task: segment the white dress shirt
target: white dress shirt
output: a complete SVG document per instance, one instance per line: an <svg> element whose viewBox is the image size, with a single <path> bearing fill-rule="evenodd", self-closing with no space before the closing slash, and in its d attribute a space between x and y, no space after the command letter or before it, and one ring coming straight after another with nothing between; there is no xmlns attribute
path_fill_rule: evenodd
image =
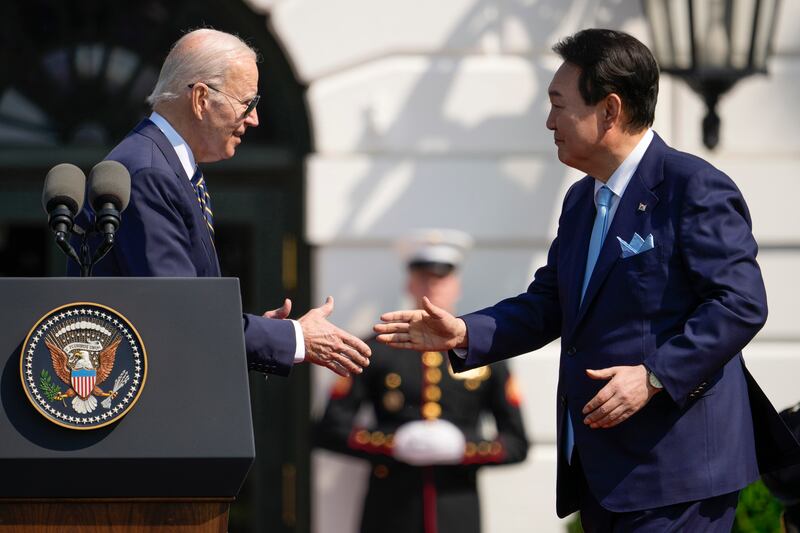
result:
<svg viewBox="0 0 800 533"><path fill-rule="evenodd" d="M610 189L613 193L610 201L606 233L610 226L615 214L621 198L642 159L654 136L652 129L648 129L637 145L614 172L605 183L595 178L594 191L594 199L596 208L597 193L604 185Z"/></svg>

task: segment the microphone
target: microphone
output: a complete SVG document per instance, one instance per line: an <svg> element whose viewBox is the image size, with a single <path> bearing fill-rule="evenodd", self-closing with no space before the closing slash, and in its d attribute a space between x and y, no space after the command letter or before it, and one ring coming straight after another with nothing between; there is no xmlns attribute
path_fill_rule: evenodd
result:
<svg viewBox="0 0 800 533"><path fill-rule="evenodd" d="M112 234L118 229L121 219L121 213L127 208L130 197L130 176L128 171L119 161L105 160L95 165L90 172L89 179L89 202L96 215L96 229L106 235Z"/></svg>
<svg viewBox="0 0 800 533"><path fill-rule="evenodd" d="M84 173L77 166L67 163L62 163L53 167L46 176L42 196L42 204L45 211L48 215L48 220L51 230L58 235L59 233L65 235L71 231L75 217L83 206L85 194L86 180Z"/></svg>
<svg viewBox="0 0 800 533"><path fill-rule="evenodd" d="M75 217L83 206L86 186L86 178L84 174L77 166L67 163L62 163L53 167L46 176L42 196L42 205L48 216L49 225L55 236L56 243L66 255L82 265L81 261L74 249L69 243L68 236L72 230Z"/></svg>
<svg viewBox="0 0 800 533"><path fill-rule="evenodd" d="M128 171L119 161L105 160L95 165L90 172L89 179L89 198L90 204L96 215L95 230L104 234L104 240L97 250L91 262L96 263L110 250L114 243L115 234L121 222L121 213L127 208L130 198L130 176Z"/></svg>

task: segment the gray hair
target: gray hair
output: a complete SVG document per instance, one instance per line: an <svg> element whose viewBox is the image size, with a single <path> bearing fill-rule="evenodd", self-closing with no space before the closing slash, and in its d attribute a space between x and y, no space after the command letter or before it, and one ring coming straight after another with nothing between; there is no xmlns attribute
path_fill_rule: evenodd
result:
<svg viewBox="0 0 800 533"><path fill-rule="evenodd" d="M211 29L198 29L186 34L175 43L164 62L157 82L152 92L146 100L153 107L162 102L178 98L187 88L190 83L202 82L215 86L221 86L225 80L227 72L231 65L243 59L251 59L256 62L258 58L257 52L240 38L231 34Z"/></svg>

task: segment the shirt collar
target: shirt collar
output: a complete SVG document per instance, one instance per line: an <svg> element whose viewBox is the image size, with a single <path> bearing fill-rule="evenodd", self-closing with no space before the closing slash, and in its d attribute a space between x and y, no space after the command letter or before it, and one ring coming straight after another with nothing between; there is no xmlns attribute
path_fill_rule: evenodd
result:
<svg viewBox="0 0 800 533"><path fill-rule="evenodd" d="M596 179L594 188L595 198L599 189L605 185L614 193L615 197L620 198L623 194L642 159L654 136L653 130L649 128L636 146L613 173L606 183Z"/></svg>
<svg viewBox="0 0 800 533"><path fill-rule="evenodd" d="M197 166L192 152L189 146L181 136L167 120L157 112L153 111L149 118L164 134L172 146L176 153L186 174L187 178L191 180L195 172Z"/></svg>

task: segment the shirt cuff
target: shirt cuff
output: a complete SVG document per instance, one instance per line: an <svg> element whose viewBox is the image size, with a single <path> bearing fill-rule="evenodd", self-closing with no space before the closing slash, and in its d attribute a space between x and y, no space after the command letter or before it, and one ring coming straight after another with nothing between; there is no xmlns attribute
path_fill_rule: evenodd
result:
<svg viewBox="0 0 800 533"><path fill-rule="evenodd" d="M294 363L296 364L305 361L305 353L304 338L302 328L297 320L291 320L294 327L295 332L295 336L296 346L294 357Z"/></svg>
<svg viewBox="0 0 800 533"><path fill-rule="evenodd" d="M455 348L452 350L459 358L464 359L466 359L468 353L468 349L460 348Z"/></svg>

